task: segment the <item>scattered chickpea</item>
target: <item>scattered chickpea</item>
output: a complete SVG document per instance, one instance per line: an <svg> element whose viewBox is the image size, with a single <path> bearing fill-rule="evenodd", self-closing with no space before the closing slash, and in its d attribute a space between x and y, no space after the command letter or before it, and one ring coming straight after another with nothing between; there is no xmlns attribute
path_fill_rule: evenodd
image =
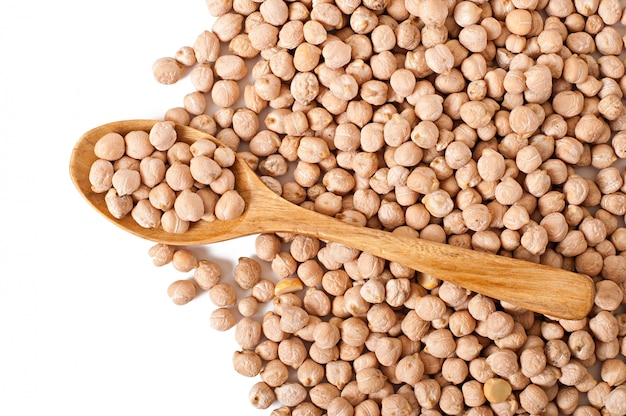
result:
<svg viewBox="0 0 626 416"><path fill-rule="evenodd" d="M222 308L218 308L213 311L210 316L210 326L214 329L220 331L226 331L233 327L236 323L236 319L232 313L230 309L223 307Z"/></svg>
<svg viewBox="0 0 626 416"><path fill-rule="evenodd" d="M623 40L613 25L624 19L619 1L515 0L511 3L428 0L416 2L366 0L357 5L350 2L208 1L207 8L217 19L211 31L202 31L193 44L153 63L153 74L158 83L174 84L188 71L194 90L151 131L109 136L98 144L90 179L94 192L100 192L116 218L130 213L143 226L185 232L193 220L230 220L244 213L246 204L234 188L234 177L227 172L238 151L280 195L295 203L364 226L406 232L416 237L527 259L591 275L596 280L595 306L588 319L557 322L452 286L438 279L342 246L297 235L260 234L255 243L256 254L281 280L261 278L261 262L241 258L234 271L235 284L250 293L239 299L216 263L186 255L187 251L159 244L149 251L155 265L171 263L180 271L193 271L193 280L174 282L190 292L207 290L218 308L211 315L211 326L224 332L236 325L235 306L244 318L237 323L235 369L245 376L262 375L249 394L253 406L266 409L277 399L281 405L273 414L412 414L418 407L429 414L598 414L624 414L624 365L618 358L625 331L617 312L622 305L625 235L618 219L626 213L623 172L613 165L626 155L622 98L624 93ZM176 140L173 121L209 132L229 146L220 150L205 142L184 149ZM261 303L275 299L272 322L279 334L261 342L261 337L270 333L270 318L264 327L253 319ZM598 172L592 180L574 174L577 168L592 165ZM600 380L595 380L586 368L602 361ZM578 406L578 391L587 392L591 406ZM280 181L294 162L293 183ZM298 382L287 381L289 368L298 369ZM247 60L258 56L259 62L248 72ZM220 109L208 116L209 99ZM249 144L249 152L241 153L241 142ZM235 108L241 96L245 108Z"/></svg>
<svg viewBox="0 0 626 416"><path fill-rule="evenodd" d="M170 285L167 290L168 295L176 305L183 305L188 303L195 298L196 294L196 288L193 282L186 280L177 280Z"/></svg>

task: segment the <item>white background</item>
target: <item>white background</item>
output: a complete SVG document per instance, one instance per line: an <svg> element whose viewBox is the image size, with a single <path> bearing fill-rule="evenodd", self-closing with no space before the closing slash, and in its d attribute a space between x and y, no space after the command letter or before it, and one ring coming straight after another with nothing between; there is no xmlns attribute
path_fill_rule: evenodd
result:
<svg viewBox="0 0 626 416"><path fill-rule="evenodd" d="M46 415L205 415L209 414L262 415L270 412L257 410L248 403L248 389L253 381L235 373L230 362L236 347L233 332L219 333L209 327L208 318L213 307L206 293L186 306L174 306L165 293L170 282L190 276L168 267L154 268L147 251L153 244L125 233L94 212L76 191L67 172L72 147L83 133L98 125L117 120L137 118L161 118L167 109L181 105L183 95L192 91L188 78L173 86L162 86L153 79L151 65L159 57L172 56L179 47L192 44L198 34L211 26L212 19L203 0L109 0L105 2L53 1L5 1L0 7L0 229L0 416ZM218 260L228 271L238 256L252 254L253 240L248 238L236 242L199 248L198 254Z"/></svg>

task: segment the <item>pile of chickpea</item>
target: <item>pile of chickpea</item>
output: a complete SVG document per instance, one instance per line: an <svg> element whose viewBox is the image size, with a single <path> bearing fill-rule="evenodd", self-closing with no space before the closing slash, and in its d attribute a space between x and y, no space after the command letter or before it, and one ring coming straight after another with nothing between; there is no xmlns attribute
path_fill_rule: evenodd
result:
<svg viewBox="0 0 626 416"><path fill-rule="evenodd" d="M453 415L490 416L531 415L626 416L626 229L623 222L626 211L626 111L622 101L626 92L622 8L618 0L206 0L215 23L191 44L153 62L154 77L164 85L188 78L191 88L180 104L164 113L164 120L191 126L213 135L254 168L267 185L292 203L357 224L589 274L596 283L595 307L585 319L567 320L539 315L343 245L294 234L262 234L256 238L256 256L239 258L230 283L214 261L196 258L188 249L157 244L149 250L157 266L168 264L193 276L174 282L168 292L176 304L186 304L200 291L208 291L214 308L210 324L219 331L232 330L241 349L233 355L233 368L244 376L260 378L248 395L253 406L270 410L273 416ZM271 267L272 274L261 273L263 263Z"/></svg>

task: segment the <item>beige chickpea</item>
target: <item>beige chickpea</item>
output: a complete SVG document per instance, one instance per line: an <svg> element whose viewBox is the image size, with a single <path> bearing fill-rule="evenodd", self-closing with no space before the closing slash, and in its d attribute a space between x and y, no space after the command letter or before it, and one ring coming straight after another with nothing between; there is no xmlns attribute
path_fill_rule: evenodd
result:
<svg viewBox="0 0 626 416"><path fill-rule="evenodd" d="M327 412L327 416L333 416L354 415L354 408L350 402L346 399L342 397L337 397L333 399L328 403Z"/></svg>
<svg viewBox="0 0 626 416"><path fill-rule="evenodd" d="M174 267L177 271L184 272L188 272L193 270L198 267L199 263L197 258L194 253L187 249L177 249L173 254L172 259L172 263Z"/></svg>
<svg viewBox="0 0 626 416"><path fill-rule="evenodd" d="M575 268L578 272L590 275L597 275L602 271L603 262L602 255L593 249L589 248L584 252L575 258Z"/></svg>
<svg viewBox="0 0 626 416"><path fill-rule="evenodd" d="M531 30L532 26L532 17L531 13L527 10L523 9L515 9L506 15L505 21L506 23L506 28L512 33L516 35L524 36L528 34Z"/></svg>
<svg viewBox="0 0 626 416"><path fill-rule="evenodd" d="M446 310L446 306L444 302L438 297L431 295L426 295L418 300L416 303L415 308L416 313L423 319L427 321L432 321L441 318L445 314Z"/></svg>
<svg viewBox="0 0 626 416"><path fill-rule="evenodd" d="M254 352L258 354L264 361L269 361L277 359L278 355L277 351L278 349L278 344L275 342L268 339L260 342L254 349Z"/></svg>
<svg viewBox="0 0 626 416"><path fill-rule="evenodd" d="M296 370L303 363L306 358L306 349L303 342L300 338L291 337L283 340L278 344L278 355L281 361L286 365Z"/></svg>
<svg viewBox="0 0 626 416"><path fill-rule="evenodd" d="M546 193L551 190L552 183L551 179L547 171L538 169L531 172L525 177L524 182L524 186L528 192L532 195L536 197L540 197Z"/></svg>
<svg viewBox="0 0 626 416"><path fill-rule="evenodd" d="M602 363L600 376L602 380L612 387L622 385L626 380L626 364L619 359L608 359Z"/></svg>
<svg viewBox="0 0 626 416"><path fill-rule="evenodd" d="M435 380L430 378L424 378L418 382L415 386L415 396L419 405L420 406L425 409L432 409L438 405L441 395L441 387L439 383Z"/></svg>
<svg viewBox="0 0 626 416"><path fill-rule="evenodd" d="M469 406L474 409L478 408L486 403L486 398L483 392L483 385L476 380L470 380L463 384L461 387L465 404Z"/></svg>
<svg viewBox="0 0 626 416"><path fill-rule="evenodd" d="M273 47L277 44L278 40L279 29L271 24L263 22L263 23L256 24L253 28L249 30L248 34L250 41L252 47L259 51L263 51L269 49Z"/></svg>
<svg viewBox="0 0 626 416"><path fill-rule="evenodd" d="M396 316L392 308L387 303L380 303L371 306L369 310L366 311L366 315L370 332L379 333L384 333L389 331L396 324Z"/></svg>
<svg viewBox="0 0 626 416"><path fill-rule="evenodd" d="M307 358L297 370L297 377L299 382L306 387L313 387L319 384L322 380L324 376L324 366L316 362L309 358Z"/></svg>
<svg viewBox="0 0 626 416"><path fill-rule="evenodd" d="M494 181L502 178L505 172L505 161L503 155L492 149L486 149L478 160L477 165L478 172L485 181Z"/></svg>
<svg viewBox="0 0 626 416"><path fill-rule="evenodd" d="M240 300L237 304L237 309L242 316L252 316L258 311L259 307L259 302L254 297L250 296L246 296L246 297Z"/></svg>
<svg viewBox="0 0 626 416"><path fill-rule="evenodd" d="M587 396L589 397L589 402L592 406L600 408L604 405L604 401L606 397L611 391L611 387L606 383L601 381L595 385L592 389L587 392Z"/></svg>
<svg viewBox="0 0 626 416"><path fill-rule="evenodd" d="M207 105L205 95L201 92L195 91L185 95L183 99L183 105L186 111L192 115L199 115L204 113Z"/></svg>
<svg viewBox="0 0 626 416"><path fill-rule="evenodd" d="M359 391L365 394L369 394L374 393L380 390L384 385L386 381L386 377L378 368L368 367L356 372L356 379Z"/></svg>
<svg viewBox="0 0 626 416"><path fill-rule="evenodd" d="M402 344L400 339L392 337L381 337L377 342L374 352L379 363L384 366L390 366L396 364L400 357L402 353Z"/></svg>
<svg viewBox="0 0 626 416"><path fill-rule="evenodd" d="M458 385L462 384L465 380L468 374L468 370L467 363L463 360L459 358L453 357L449 357L444 360L442 366L442 374L443 378L454 385Z"/></svg>
<svg viewBox="0 0 626 416"><path fill-rule="evenodd" d="M259 381L253 385L249 392L249 400L252 405L256 408L261 409L267 409L276 400L276 396L272 388L262 381Z"/></svg>
<svg viewBox="0 0 626 416"><path fill-rule="evenodd" d="M94 147L94 153L97 158L111 161L119 160L124 154L126 150L126 144L124 138L120 133L108 133L99 138Z"/></svg>
<svg viewBox="0 0 626 416"><path fill-rule="evenodd" d="M280 239L274 234L270 234L266 233L264 234L260 234L255 240L255 251L258 257L262 260L267 261L271 261L274 257L280 250Z"/></svg>
<svg viewBox="0 0 626 416"><path fill-rule="evenodd" d="M219 55L219 39L212 31L206 30L198 35L193 45L193 49L198 63L202 64L215 62L215 61Z"/></svg>
<svg viewBox="0 0 626 416"><path fill-rule="evenodd" d="M211 92L211 98L214 103L220 107L226 108L232 106L236 103L239 98L240 94L239 86L236 81L232 80L217 80L213 85Z"/></svg>
<svg viewBox="0 0 626 416"><path fill-rule="evenodd" d="M495 339L502 338L508 335L513 331L514 323L513 317L505 312L499 311L495 311L489 315L486 320L486 328L487 334L491 339Z"/></svg>
<svg viewBox="0 0 626 416"><path fill-rule="evenodd" d="M454 65L454 58L451 51L446 45L442 44L438 44L431 48L426 49L425 55L426 63L430 69L434 72L438 74L449 73Z"/></svg>
<svg viewBox="0 0 626 416"><path fill-rule="evenodd" d="M623 386L619 386L614 389L606 396L605 401L605 406L606 410L612 414L621 414L626 412L626 406L624 405L626 397L626 390Z"/></svg>
<svg viewBox="0 0 626 416"><path fill-rule="evenodd" d="M281 330L287 334L291 334L295 333L306 326L309 321L309 316L307 312L302 308L298 306L285 306L281 308L281 316L279 325Z"/></svg>
<svg viewBox="0 0 626 416"><path fill-rule="evenodd" d="M161 211L153 207L148 200L144 199L137 202L130 212L132 217L139 226L146 228L155 228L159 226L161 218Z"/></svg>
<svg viewBox="0 0 626 416"><path fill-rule="evenodd" d="M190 79L193 86L197 91L205 93L209 92L212 88L214 83L214 76L213 67L209 64L202 64L200 65L194 66L190 73Z"/></svg>
<svg viewBox="0 0 626 416"><path fill-rule="evenodd" d="M210 326L214 329L220 331L226 331L235 326L236 320L232 312L229 308L222 307L216 309L211 313L210 318Z"/></svg>
<svg viewBox="0 0 626 416"><path fill-rule="evenodd" d="M205 290L209 290L218 283L221 277L221 271L220 267L217 263L207 260L199 260L197 266L195 269L193 277L196 284L200 289Z"/></svg>
<svg viewBox="0 0 626 416"><path fill-rule="evenodd" d="M209 289L209 296L211 300L216 306L221 307L232 306L236 304L236 300L237 298L234 287L226 282L216 284Z"/></svg>
<svg viewBox="0 0 626 416"><path fill-rule="evenodd" d="M381 416L388 416L398 414L410 413L412 411L412 407L407 398L403 395L399 393L395 393L390 395L383 398L381 402Z"/></svg>
<svg viewBox="0 0 626 416"><path fill-rule="evenodd" d="M608 342L613 340L617 335L618 330L617 323L616 319L614 315L607 311L600 311L598 314L589 320L589 327L594 336L599 340L603 342Z"/></svg>
<svg viewBox="0 0 626 416"><path fill-rule="evenodd" d="M300 383L294 382L287 382L273 389L276 395L276 399L282 404L287 406L294 407L304 402L306 398L307 394L307 390Z"/></svg>
<svg viewBox="0 0 626 416"><path fill-rule="evenodd" d="M144 131L132 131L124 136L125 146L125 154L133 158L140 160L149 156L153 153L154 149L149 140L149 134Z"/></svg>
<svg viewBox="0 0 626 416"><path fill-rule="evenodd" d="M578 384L583 381L587 374L588 374L588 370L583 366L583 364L575 360L571 360L571 361L560 368L561 372L561 376L559 377L559 381L563 384L567 386L572 386Z"/></svg>
<svg viewBox="0 0 626 416"><path fill-rule="evenodd" d="M98 159L91 165L89 173L89 182L90 182L92 191L96 193L103 193L109 191L113 185L112 184L112 178L114 175L114 166L110 161L102 159Z"/></svg>
<svg viewBox="0 0 626 416"><path fill-rule="evenodd" d="M487 46L487 32L483 26L477 24L473 24L462 28L458 35L458 39L461 44L471 52L479 53L484 51Z"/></svg>
<svg viewBox="0 0 626 416"><path fill-rule="evenodd" d="M535 255L540 255L545 252L549 239L547 231L541 226L531 221L523 230L520 242L523 247L531 253Z"/></svg>
<svg viewBox="0 0 626 416"><path fill-rule="evenodd" d="M475 295L468 301L468 310L473 317L477 320L483 321L487 319L490 314L495 311L495 305L493 301L489 298L485 297L481 295Z"/></svg>
<svg viewBox="0 0 626 416"><path fill-rule="evenodd" d="M614 28L610 26L605 26L595 37L595 44L597 49L601 54L606 55L619 55L623 48L623 42L620 33Z"/></svg>
<svg viewBox="0 0 626 416"><path fill-rule="evenodd" d="M462 120L471 127L476 129L487 125L491 120L493 114L487 105L482 101L468 101L461 106L460 111L460 115Z"/></svg>
<svg viewBox="0 0 626 416"><path fill-rule="evenodd" d="M254 84L254 89L257 95L262 99L268 101L275 99L280 94L281 80L276 75L272 74L265 74L255 79Z"/></svg>
<svg viewBox="0 0 626 416"><path fill-rule="evenodd" d="M244 61L241 57L234 55L223 55L218 57L214 64L214 71L217 76L222 79L233 80L242 80L247 74L247 68Z"/></svg>
<svg viewBox="0 0 626 416"><path fill-rule="evenodd" d="M319 45L323 43L327 38L327 32L322 23L316 20L309 20L303 23L303 36L305 41L313 45Z"/></svg>
<svg viewBox="0 0 626 416"><path fill-rule="evenodd" d="M475 231L479 231L486 230L489 226L491 222L492 218L492 214L489 210L487 206L480 204L473 204L465 208L462 212L463 219L467 227L471 230Z"/></svg>
<svg viewBox="0 0 626 416"><path fill-rule="evenodd" d="M282 0L271 0L260 4L259 9L264 20L270 24L276 26L280 26L287 22L289 10L287 4Z"/></svg>
<svg viewBox="0 0 626 416"><path fill-rule="evenodd" d="M449 385L442 388L439 406L445 414L457 414L463 411L464 406L463 397L462 391L458 387L454 385Z"/></svg>
<svg viewBox="0 0 626 416"><path fill-rule="evenodd" d="M503 217L503 223L506 228L510 230L519 230L530 222L530 218L527 210L521 206L517 205L513 205L506 211Z"/></svg>
<svg viewBox="0 0 626 416"><path fill-rule="evenodd" d="M325 382L314 385L309 391L311 402L319 408L323 409L327 409L330 402L334 399L340 396L340 393L336 386L326 382Z"/></svg>
<svg viewBox="0 0 626 416"><path fill-rule="evenodd" d="M470 1L461 1L455 5L453 13L454 20L459 26L464 27L478 23L479 23L482 13L482 9L476 4Z"/></svg>
<svg viewBox="0 0 626 416"><path fill-rule="evenodd" d="M531 384L522 391L519 396L520 404L522 407L530 413L535 414L542 412L547 406L549 401L547 396L543 389L538 386Z"/></svg>
<svg viewBox="0 0 626 416"><path fill-rule="evenodd" d="M435 329L426 336L423 341L425 345L424 352L438 358L444 358L451 354L456 349L456 344L452 334L447 328L442 328L440 329Z"/></svg>
<svg viewBox="0 0 626 416"><path fill-rule="evenodd" d="M404 334L411 340L418 340L422 338L426 333L430 327L429 321L424 320L417 315L413 309L401 320L401 328Z"/></svg>
<svg viewBox="0 0 626 416"><path fill-rule="evenodd" d="M403 357L399 360L395 370L397 378L401 381L413 386L421 380L423 376L424 367L419 354L411 354Z"/></svg>
<svg viewBox="0 0 626 416"><path fill-rule="evenodd" d="M389 81L392 89L395 93L401 97L407 97L413 92L416 81L415 77L411 71L407 69L399 68L391 74Z"/></svg>
<svg viewBox="0 0 626 416"><path fill-rule="evenodd" d="M609 94L601 99L598 105L598 111L605 119L610 120L615 120L619 118L623 111L623 105L619 96L615 94Z"/></svg>
<svg viewBox="0 0 626 416"><path fill-rule="evenodd" d="M200 220L204 214L204 204L202 198L196 193L188 189L181 191L174 201L174 209L177 215L181 220L193 222Z"/></svg>
<svg viewBox="0 0 626 416"><path fill-rule="evenodd" d="M163 57L156 60L153 64L151 69L155 80L161 84L168 85L174 84L179 81L182 76L184 65L173 57Z"/></svg>
<svg viewBox="0 0 626 416"><path fill-rule="evenodd" d="M437 218L442 218L449 214L452 210L454 208L454 204L451 197L446 191L440 189L432 192L424 196L422 201L424 205L428 211L431 215Z"/></svg>
<svg viewBox="0 0 626 416"><path fill-rule="evenodd" d="M287 334L280 328L280 322L281 318L276 312L269 311L264 314L262 319L261 326L263 336L270 340L274 342L280 342L287 338Z"/></svg>
<svg viewBox="0 0 626 416"><path fill-rule="evenodd" d="M472 153L470 148L465 143L458 141L452 141L447 147L444 153L446 164L451 168L456 170L466 165L472 157Z"/></svg>
<svg viewBox="0 0 626 416"><path fill-rule="evenodd" d="M607 211L615 215L624 215L626 212L626 206L624 205L626 202L626 195L620 191L607 195L603 195L600 203L602 208Z"/></svg>
<svg viewBox="0 0 626 416"><path fill-rule="evenodd" d="M528 174L536 170L542 163L542 159L538 149L534 145L529 145L524 147L519 150L516 156L516 163L520 171Z"/></svg>
<svg viewBox="0 0 626 416"><path fill-rule="evenodd" d="M240 288L245 289L250 289L260 281L261 277L261 267L260 263L253 259L246 257L240 257L233 271L235 281Z"/></svg>
<svg viewBox="0 0 626 416"><path fill-rule="evenodd" d="M218 38L222 42L228 42L241 32L243 26L244 16L238 13L227 12L219 15L213 24L211 30Z"/></svg>
<svg viewBox="0 0 626 416"><path fill-rule="evenodd" d="M398 62L395 55L390 51L386 50L375 54L370 57L370 65L372 70L372 74L374 78L381 80L389 80L391 76L396 70L398 66Z"/></svg>
<svg viewBox="0 0 626 416"><path fill-rule="evenodd" d="M169 285L167 293L171 300L177 305L182 305L186 304L195 298L196 294L196 288L193 282L188 280L178 280Z"/></svg>
<svg viewBox="0 0 626 416"><path fill-rule="evenodd" d="M236 372L246 377L253 377L259 374L261 370L262 362L261 358L254 352L247 350L242 351L236 351L233 355L233 366Z"/></svg>
<svg viewBox="0 0 626 416"><path fill-rule="evenodd" d="M520 369L523 374L527 377L532 377L542 372L545 368L547 360L544 353L544 349L540 347L533 347L529 348L526 348L521 352L520 357Z"/></svg>
<svg viewBox="0 0 626 416"><path fill-rule="evenodd" d="M273 359L266 363L263 368L260 372L260 376L261 380L271 387L278 387L285 384L284 383L288 381L289 371L286 365L277 359Z"/></svg>
<svg viewBox="0 0 626 416"><path fill-rule="evenodd" d="M474 330L476 326L476 321L466 309L461 311L456 311L451 314L449 318L449 327L452 333L457 337L462 337L471 334Z"/></svg>
<svg viewBox="0 0 626 416"><path fill-rule="evenodd" d="M572 117L578 115L582 112L584 103L584 97L580 91L561 91L554 96L553 103L553 108L555 112L564 117Z"/></svg>
<svg viewBox="0 0 626 416"><path fill-rule="evenodd" d="M557 29L547 29L540 33L537 39L540 49L542 53L558 53L563 45L563 39L561 35Z"/></svg>
<svg viewBox="0 0 626 416"><path fill-rule="evenodd" d="M528 106L520 106L511 110L509 117L509 124L513 132L517 133L523 137L528 137L534 133L540 126L542 121L532 108Z"/></svg>
<svg viewBox="0 0 626 416"><path fill-rule="evenodd" d="M162 243L157 243L149 249L148 254L152 257L154 266L160 267L170 263L172 261L175 248L172 246Z"/></svg>

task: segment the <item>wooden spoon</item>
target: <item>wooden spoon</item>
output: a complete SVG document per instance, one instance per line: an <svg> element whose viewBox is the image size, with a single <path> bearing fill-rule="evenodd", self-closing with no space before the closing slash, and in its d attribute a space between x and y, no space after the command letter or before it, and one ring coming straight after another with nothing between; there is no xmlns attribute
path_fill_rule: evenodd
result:
<svg viewBox="0 0 626 416"><path fill-rule="evenodd" d="M431 275L478 293L556 318L577 319L585 317L592 307L594 295L594 282L587 276L530 262L494 255L351 224L298 206L283 199L268 188L239 156L232 168L236 178L236 187L246 202L246 209L242 216L234 220L194 223L185 234L168 233L160 229L147 229L137 225L129 215L119 221L109 213L102 194L93 193L89 180L89 170L96 157L93 151L96 141L106 133L117 132L123 135L134 130L149 131L156 120L130 120L110 123L90 130L79 139L71 155L70 172L74 184L89 204L119 227L144 239L174 245L198 245L222 241L253 234L276 232L290 232L344 244ZM220 144L215 138L203 132L184 126L177 126L178 140L188 143L204 138Z"/></svg>

